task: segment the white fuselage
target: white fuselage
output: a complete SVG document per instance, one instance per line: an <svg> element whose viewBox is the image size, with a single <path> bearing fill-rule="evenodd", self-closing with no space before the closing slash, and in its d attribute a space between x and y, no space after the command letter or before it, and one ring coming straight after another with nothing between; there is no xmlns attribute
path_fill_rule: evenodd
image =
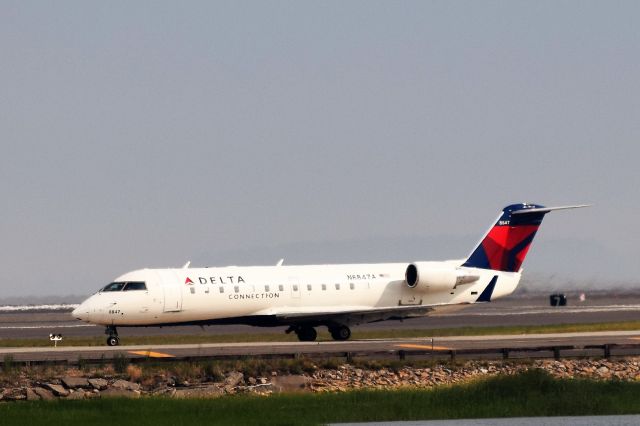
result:
<svg viewBox="0 0 640 426"><path fill-rule="evenodd" d="M142 269L124 274L82 303L72 314L77 319L106 326L107 345L119 345L117 327L240 323L261 326L288 326L286 333L295 332L300 341L314 341L317 337L316 327L326 326L333 340L347 340L351 335L350 326L362 323L423 316L435 310L452 310L473 303L484 303L512 293L520 281L522 264L544 216L551 211L579 208L585 205L550 207L527 203L516 203L505 207L492 225L466 259L436 262L424 261L406 263L282 266L282 261L275 266L207 268L179 269Z"/></svg>
<svg viewBox="0 0 640 426"><path fill-rule="evenodd" d="M297 315L329 315L342 312L352 313L401 309L408 306L440 308L449 305L475 303L494 277L498 277L491 295L492 299L510 294L517 287L521 273L459 267L461 260L439 262L421 262L423 269L447 269L473 275L475 281L450 288L434 290L408 287L405 277L407 263L235 267L176 269L143 269L127 273L117 278L115 282L144 282L147 289L127 291L100 291L89 298L74 312L74 316L91 323L111 326L136 326L193 323L236 318ZM371 320L351 315L349 322L354 324Z"/></svg>

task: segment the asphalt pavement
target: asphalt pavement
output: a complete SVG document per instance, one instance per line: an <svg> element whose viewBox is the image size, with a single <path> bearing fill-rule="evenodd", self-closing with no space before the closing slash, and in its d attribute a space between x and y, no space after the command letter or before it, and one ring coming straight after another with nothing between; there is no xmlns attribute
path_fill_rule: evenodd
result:
<svg viewBox="0 0 640 426"><path fill-rule="evenodd" d="M528 297L504 298L490 303L471 305L459 311L400 321L388 321L354 326L353 330L356 335L358 330L428 329L464 327L469 326L493 326L516 325L522 326L556 324L578 324L640 320L640 294L627 294L618 296L602 295L588 297L583 303L578 299L578 295L570 295L567 307L550 307L548 295L541 294ZM69 311L44 312L0 312L0 339L21 338L48 338L50 333L71 337L104 336L104 327L89 325L72 318ZM239 325L219 325L202 327L193 326L161 327L119 328L119 335L123 339L129 336L177 335L186 334L208 334L212 335L246 333L283 333L286 327L266 328Z"/></svg>

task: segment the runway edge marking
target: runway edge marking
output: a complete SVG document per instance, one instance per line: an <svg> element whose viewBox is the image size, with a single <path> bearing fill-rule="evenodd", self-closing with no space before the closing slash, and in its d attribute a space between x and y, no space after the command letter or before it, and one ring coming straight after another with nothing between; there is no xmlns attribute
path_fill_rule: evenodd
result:
<svg viewBox="0 0 640 426"><path fill-rule="evenodd" d="M174 355L157 352L149 351L129 351L128 353L135 355L139 355L144 356L151 358L172 358L176 357Z"/></svg>
<svg viewBox="0 0 640 426"><path fill-rule="evenodd" d="M399 345L395 345L396 347L410 349L423 349L439 351L446 351L451 350L453 349L449 347L439 346L424 345L414 344L401 344Z"/></svg>

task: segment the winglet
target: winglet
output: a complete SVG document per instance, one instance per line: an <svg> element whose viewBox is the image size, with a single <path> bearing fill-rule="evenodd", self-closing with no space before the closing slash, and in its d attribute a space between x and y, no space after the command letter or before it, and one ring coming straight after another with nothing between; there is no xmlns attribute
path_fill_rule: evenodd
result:
<svg viewBox="0 0 640 426"><path fill-rule="evenodd" d="M190 265L191 261L187 261L182 267L182 269L188 269Z"/></svg>
<svg viewBox="0 0 640 426"><path fill-rule="evenodd" d="M282 266L282 265L284 261L283 257L282 259L281 259L277 262L276 266Z"/></svg>

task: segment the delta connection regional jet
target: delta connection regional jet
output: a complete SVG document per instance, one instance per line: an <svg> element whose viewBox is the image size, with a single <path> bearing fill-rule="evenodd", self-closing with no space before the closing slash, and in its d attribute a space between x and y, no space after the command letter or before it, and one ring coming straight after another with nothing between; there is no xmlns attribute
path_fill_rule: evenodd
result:
<svg viewBox="0 0 640 426"><path fill-rule="evenodd" d="M554 210L578 208L586 205L552 207L522 203L505 207L496 221L467 259L402 263L284 266L281 261L275 266L189 268L189 262L182 269L143 269L124 274L84 301L72 314L76 318L89 323L106 326L107 345L119 345L117 327L230 324L235 323L259 326L288 326L287 333L295 332L300 341L314 341L317 336L316 327L326 326L334 340L349 340L351 326L363 323L423 316L449 306L489 302L493 299L511 294L519 283L522 271L521 267L533 239L545 215Z"/></svg>

